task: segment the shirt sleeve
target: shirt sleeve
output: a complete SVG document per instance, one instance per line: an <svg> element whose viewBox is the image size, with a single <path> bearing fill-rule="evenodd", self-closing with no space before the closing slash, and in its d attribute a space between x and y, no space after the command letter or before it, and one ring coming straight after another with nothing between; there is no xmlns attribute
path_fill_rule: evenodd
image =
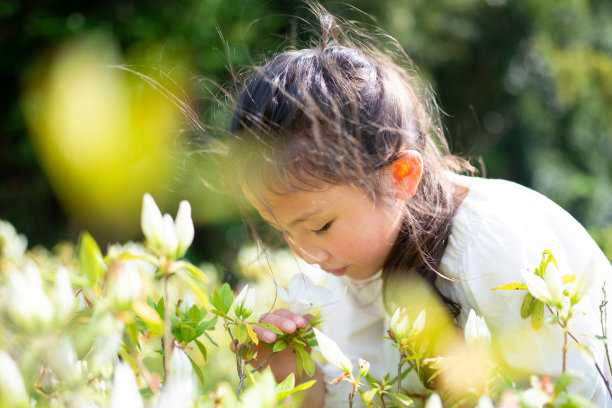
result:
<svg viewBox="0 0 612 408"><path fill-rule="evenodd" d="M516 378L528 378L529 374L559 376L562 370L563 330L557 325L545 323L538 331L533 328L530 319L521 319L520 309L526 291L492 290L506 283L522 281L521 270L533 270L539 263L544 250L548 250L554 255L561 270L577 275L590 271L595 274L594 284L579 304L581 312L573 317L570 330L582 344L591 349L600 367L607 369L603 344L593 336L601 333L599 306L602 300L602 285L612 274L612 267L596 244L580 224L559 206L538 193L510 182L481 179L470 186L470 192L456 215L448 245L441 263L441 270L455 281L440 283L440 290L462 305L462 312L458 320L464 326L470 307L484 317L497 343L504 363L509 367ZM567 355L567 368L578 373L579 379L572 381L572 390L604 407L612 406L604 384L592 362L586 360L577 347L569 347Z"/></svg>

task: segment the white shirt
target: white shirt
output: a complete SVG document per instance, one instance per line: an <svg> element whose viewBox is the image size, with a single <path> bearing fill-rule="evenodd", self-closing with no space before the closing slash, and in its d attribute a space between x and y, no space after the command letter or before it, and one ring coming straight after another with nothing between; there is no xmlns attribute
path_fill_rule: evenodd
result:
<svg viewBox="0 0 612 408"><path fill-rule="evenodd" d="M509 181L456 176L455 182L470 189L456 214L446 250L440 264L440 271L453 280L436 279L436 286L446 295L461 305L461 313L456 321L463 327L471 307L485 319L494 337L499 343L503 359L516 373L558 376L561 372L563 337L559 327L545 322L540 330L533 330L530 319L521 319L520 310L526 291L491 290L492 288L511 282L522 282L521 270L538 267L544 249L554 254L561 271L578 275L589 267L595 271L595 282L579 304L584 313L574 316L570 330L581 342L592 350L596 361L607 377L611 378L605 359L603 343L593 337L601 334L599 306L603 300L602 285L612 277L612 265L583 227L563 209L539 193ZM329 276L328 285L336 294L337 301L323 310L322 331L336 341L357 368L357 358L363 358L371 363L370 374L379 380L385 374L397 375L398 350L386 339L389 319L382 304L382 281L380 272L366 280L358 281L345 277ZM581 379L572 381L571 390L579 393L600 407L612 407L612 402L599 375L592 364L587 362L576 347L569 347L567 355L567 367L580 373ZM347 406L350 384L343 382L337 385L327 385L326 407ZM403 387L415 392L422 389L416 376L409 376L402 383ZM334 367L324 366L326 382L340 374ZM605 286L612 302L612 283ZM357 395L355 406L364 406Z"/></svg>

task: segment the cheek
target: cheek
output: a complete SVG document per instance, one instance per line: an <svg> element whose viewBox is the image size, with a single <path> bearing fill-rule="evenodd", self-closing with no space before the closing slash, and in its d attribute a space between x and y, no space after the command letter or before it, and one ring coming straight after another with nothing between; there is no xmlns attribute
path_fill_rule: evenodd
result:
<svg viewBox="0 0 612 408"><path fill-rule="evenodd" d="M362 222L350 223L348 227L338 231L333 243L332 248L335 256L346 259L353 260L362 260L367 261L373 258L386 257L392 246L397 235L398 227L387 219L382 222Z"/></svg>

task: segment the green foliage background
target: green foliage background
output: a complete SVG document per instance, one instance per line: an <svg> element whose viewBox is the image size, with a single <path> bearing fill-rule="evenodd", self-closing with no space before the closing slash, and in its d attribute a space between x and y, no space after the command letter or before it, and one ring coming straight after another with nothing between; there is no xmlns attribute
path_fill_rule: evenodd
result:
<svg viewBox="0 0 612 408"><path fill-rule="evenodd" d="M482 161L485 176L511 179L542 192L576 216L593 234L612 259L612 114L612 3L601 0L515 0L380 0L376 2L361 0L348 3L322 2L332 13L378 25L398 40L434 88L445 114L443 120L453 151ZM0 1L0 168L0 217L8 220L30 239L30 246L37 244L51 246L60 239L73 240L84 226L76 224L64 213L42 173L26 130L19 100L28 70L36 60L49 53L65 39L87 33L103 33L116 39L122 53L140 49L152 49L163 69L172 68L172 55L183 55L194 78L204 77L224 85L232 85L232 72L240 72L241 67L254 64L282 49L303 27L299 19L310 15L303 3L277 0L187 0L170 2L165 0L86 2L67 0L36 2L6 0ZM244 235L237 216L218 220L194 219L198 229L190 257L211 260L228 267ZM203 98L197 109L203 113L216 108ZM108 242L139 237L105 236ZM226 120L220 116L217 125L224 126ZM151 61L125 61L146 64ZM374 21L356 10L369 14Z"/></svg>

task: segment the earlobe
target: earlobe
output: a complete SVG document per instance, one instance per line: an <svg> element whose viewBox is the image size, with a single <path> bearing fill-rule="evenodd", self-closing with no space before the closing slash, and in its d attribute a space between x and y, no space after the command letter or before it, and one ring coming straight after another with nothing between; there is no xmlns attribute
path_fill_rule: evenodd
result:
<svg viewBox="0 0 612 408"><path fill-rule="evenodd" d="M417 190L418 185L421 179L423 167L422 157L420 153L414 150L402 150L399 154L396 160L388 166L391 172L396 193L396 198L403 200L407 200L415 195Z"/></svg>

